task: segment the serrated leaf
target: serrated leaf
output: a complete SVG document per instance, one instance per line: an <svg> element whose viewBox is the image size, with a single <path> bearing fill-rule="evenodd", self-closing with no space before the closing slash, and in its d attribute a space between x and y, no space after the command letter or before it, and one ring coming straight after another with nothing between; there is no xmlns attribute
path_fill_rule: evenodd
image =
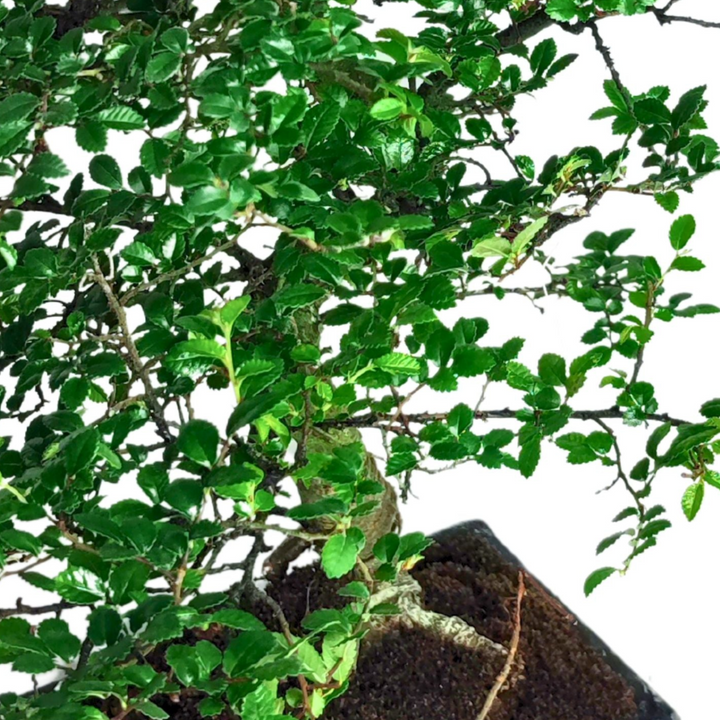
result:
<svg viewBox="0 0 720 720"><path fill-rule="evenodd" d="M305 134L305 145L309 150L318 145L332 133L338 122L340 115L340 105L331 101L326 101L310 108L305 117L303 124L303 130Z"/></svg>
<svg viewBox="0 0 720 720"><path fill-rule="evenodd" d="M390 353L379 358L374 361L375 366L384 371L397 375L416 375L420 370L420 363L416 358L402 353Z"/></svg>
<svg viewBox="0 0 720 720"><path fill-rule="evenodd" d="M174 52L161 52L150 60L146 69L146 77L149 82L154 83L160 83L169 79L179 71L182 61L180 56Z"/></svg>
<svg viewBox="0 0 720 720"><path fill-rule="evenodd" d="M584 586L584 592L587 597L603 582L618 571L616 568L606 567L597 570L590 574L586 580Z"/></svg>
<svg viewBox="0 0 720 720"><path fill-rule="evenodd" d="M680 250L685 247L695 232L696 228L695 218L691 215L683 215L676 219L673 224L670 231L670 238L671 246L676 250Z"/></svg>
<svg viewBox="0 0 720 720"><path fill-rule="evenodd" d="M395 98L385 98L376 102L370 109L370 114L374 119L382 121L389 121L398 118L405 109L405 104L401 101Z"/></svg>
<svg viewBox="0 0 720 720"><path fill-rule="evenodd" d="M596 554L600 554L609 548L613 545L622 537L627 534L625 530L621 532L618 532L611 535L602 540L598 545L596 549Z"/></svg>
<svg viewBox="0 0 720 720"><path fill-rule="evenodd" d="M0 124L4 124L24 119L40 105L40 98L27 92L21 92L10 95L0 103Z"/></svg>
<svg viewBox="0 0 720 720"><path fill-rule="evenodd" d="M65 464L66 470L69 476L73 476L90 465L97 453L100 441L100 434L96 428L91 427L86 429L74 437L67 445L65 449Z"/></svg>
<svg viewBox="0 0 720 720"><path fill-rule="evenodd" d="M530 63L531 69L535 75L542 75L551 65L557 54L557 45L554 39L548 38L539 43L534 49L530 58Z"/></svg>
<svg viewBox="0 0 720 720"><path fill-rule="evenodd" d="M665 193L655 193L654 197L657 204L667 211L673 213L678 209L680 201L679 195L673 191Z"/></svg>
<svg viewBox="0 0 720 720"><path fill-rule="evenodd" d="M199 464L209 467L217 460L217 447L220 441L220 434L215 426L205 420L192 420L181 427L177 442L178 448L182 454Z"/></svg>
<svg viewBox="0 0 720 720"><path fill-rule="evenodd" d="M122 188L123 184L122 172L116 160L112 157L108 155L97 155L90 161L89 168L90 175L95 182L108 188L117 190Z"/></svg>
<svg viewBox="0 0 720 720"><path fill-rule="evenodd" d="M126 106L117 106L100 111L96 118L108 128L126 131L142 129L145 125L145 121L139 113L131 108Z"/></svg>
<svg viewBox="0 0 720 720"><path fill-rule="evenodd" d="M326 542L322 552L321 560L324 571L329 578L340 578L352 570L355 566L361 546L355 533L349 532L334 535Z"/></svg>
<svg viewBox="0 0 720 720"><path fill-rule="evenodd" d="M704 482L697 482L690 485L683 494L681 505L684 513L688 520L691 521L697 516L703 501L704 495Z"/></svg>
<svg viewBox="0 0 720 720"><path fill-rule="evenodd" d="M77 144L86 151L94 153L101 152L106 148L107 142L107 127L97 120L87 119L77 126L75 136Z"/></svg>

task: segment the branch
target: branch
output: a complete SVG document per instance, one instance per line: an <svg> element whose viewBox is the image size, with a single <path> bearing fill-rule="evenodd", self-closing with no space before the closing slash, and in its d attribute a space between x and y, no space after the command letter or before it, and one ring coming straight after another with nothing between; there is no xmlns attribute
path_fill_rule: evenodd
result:
<svg viewBox="0 0 720 720"><path fill-rule="evenodd" d="M322 427L375 427L383 423L392 421L394 415L386 413L372 413L340 420L330 419L316 424ZM610 408L598 410L580 410L571 412L570 419L586 421L594 421L605 419L623 419L624 411L616 405ZM479 410L474 413L474 418L478 420L503 419L514 419L521 410L507 408L496 410ZM411 423L425 424L446 421L448 413L426 413L405 414L406 419ZM688 421L672 417L666 413L654 413L646 416L647 420L663 423L668 422L675 427L692 423Z"/></svg>
<svg viewBox="0 0 720 720"><path fill-rule="evenodd" d="M122 333L124 343L128 351L131 365L144 386L149 410L161 437L168 443L173 443L173 436L165 419L147 371L140 356L132 336L124 309L118 300L112 288L105 277L98 262L97 256L93 255L94 278L104 292L110 306L116 317Z"/></svg>
<svg viewBox="0 0 720 720"><path fill-rule="evenodd" d="M591 24L606 17L612 17L612 14L597 17L587 23L579 22L572 24L554 20L546 14L544 10L539 10L531 16L519 22L512 24L499 32L495 37L503 52L525 42L546 29L555 25L570 33L578 35ZM667 12L677 0L672 0L663 8L647 7L647 13L653 14L661 25L677 22L691 23L706 28L720 28L720 23L702 20L684 16L669 15Z"/></svg>
<svg viewBox="0 0 720 720"><path fill-rule="evenodd" d="M514 23L498 33L495 37L499 43L502 50L507 50L517 45L521 44L548 28L554 25L560 26L563 29L574 34L580 34L584 29L584 24L580 23L572 24L556 21L546 14L544 10L539 10L531 16L517 23L513 22Z"/></svg>
<svg viewBox="0 0 720 720"><path fill-rule="evenodd" d="M199 266L221 252L229 250L235 245L238 239L251 225L249 224L244 227L229 241L213 248L210 252L180 268L160 274L152 280L134 287L124 294L119 300L120 305L126 305L133 298L140 293L144 291L152 288L163 282L181 277Z"/></svg>
<svg viewBox="0 0 720 720"><path fill-rule="evenodd" d="M627 89L620 77L619 73L611 56L609 48L605 45L599 32L595 21L590 21L587 25L591 32L595 41L596 48L603 58L605 64L609 70L613 80L624 98L629 108L632 108L632 96Z"/></svg>
<svg viewBox="0 0 720 720"><path fill-rule="evenodd" d="M670 24L674 22L680 22L693 24L705 28L720 28L720 22L714 22L685 16L667 15L667 9L674 3L670 3L670 5L663 9L649 8L649 12L655 15L660 25Z"/></svg>
<svg viewBox="0 0 720 720"><path fill-rule="evenodd" d="M15 608L0 609L0 619L11 617L18 615L37 615L55 613L59 613L65 610L78 607L84 606L82 605L73 604L63 600L57 603L41 606L30 606L26 605L18 598Z"/></svg>

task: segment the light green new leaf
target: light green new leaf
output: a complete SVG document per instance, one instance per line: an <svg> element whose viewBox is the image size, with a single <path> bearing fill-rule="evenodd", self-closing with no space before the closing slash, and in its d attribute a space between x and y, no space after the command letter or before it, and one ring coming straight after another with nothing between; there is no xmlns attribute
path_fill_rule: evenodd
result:
<svg viewBox="0 0 720 720"><path fill-rule="evenodd" d="M698 513L702 504L704 496L704 482L697 482L689 486L684 493L682 499L682 508L685 515L689 521L694 520Z"/></svg>

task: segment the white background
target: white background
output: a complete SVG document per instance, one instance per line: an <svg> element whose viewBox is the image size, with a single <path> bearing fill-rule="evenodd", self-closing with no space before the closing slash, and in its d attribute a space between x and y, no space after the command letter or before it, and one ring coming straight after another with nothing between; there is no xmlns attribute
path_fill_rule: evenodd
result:
<svg viewBox="0 0 720 720"><path fill-rule="evenodd" d="M599 496L595 492L613 479L613 472L598 465L570 466L564 462L566 453L546 445L538 471L529 481L510 471L490 471L475 465L463 465L442 475L415 475L412 500L404 508L405 530L430 533L465 520L483 519L521 560L673 706L683 720L718 718L716 684L719 667L716 648L720 642L717 551L720 538L720 491L709 488L699 517L690 525L680 511L680 498L687 482L675 468L659 475L652 498L667 507L674 527L660 536L658 546L638 559L627 576L611 578L586 600L581 587L590 570L621 560L624 548L595 560L596 543L617 529L610 519L630 501L620 486ZM710 135L720 139L720 32L678 23L661 28L653 17L606 19L599 26L629 92L640 93L662 83L672 89L671 103L690 88L707 83L710 105L705 114ZM530 46L552 33L562 52L580 52L580 58L545 89L518 101L519 135L512 150L531 156L539 168L550 154L565 154L577 146L593 144L606 153L619 145L610 133L610 120L589 122L590 113L606 104L601 83L609 76L588 32L579 38L556 30L529 41ZM717 354L720 314L657 324L641 378L655 383L661 411L696 422L701 402L720 395ZM449 320L460 315L487 317L491 329L483 342L496 345L516 335L528 339L520 360L534 368L542 352L558 352L570 360L587 349L578 340L596 318L569 300L547 299L541 303L548 311L541 315L524 297L508 296L501 304L490 298L476 299L444 315ZM673 218L648 198L610 192L587 220L562 232L545 248L561 260L582 252L581 241L589 232L636 228L636 235L624 246L626 252L655 255L664 268L674 257L666 235ZM699 229L690 246L709 267L699 274L671 274L667 294L691 290L694 302L720 302L720 236L716 221L720 175L703 181L692 195L682 195L680 212L695 214ZM412 19L413 4L390 3L379 8L365 0L356 9L376 19L371 31L394 26L409 35L422 29L422 22ZM479 395L478 383L469 381L453 396L418 393L406 410L445 410L462 401L473 405ZM126 171L135 165L143 136L114 134L108 152L117 156ZM647 433L641 429L624 429L617 423L628 469L642 456ZM3 584L2 607L8 607L21 592L27 603L48 603L48 595L17 581ZM676 5L673 12L720 21L720 3L686 0ZM612 406L613 390L584 389L573 405L577 410ZM85 168L90 156L77 148L68 152L65 135L50 148L64 157L74 172ZM518 407L520 393L495 391L491 385L483 409ZM198 408L198 415L217 421L232 408L219 409L216 396ZM535 286L548 276L529 265L515 282ZM20 688L3 665L0 669L0 691ZM614 359L610 366L628 370L632 363ZM572 428L589 432L598 428L589 422ZM81 631L81 618L75 613L73 625ZM379 449L378 437L367 437ZM491 427L513 426L495 421Z"/></svg>

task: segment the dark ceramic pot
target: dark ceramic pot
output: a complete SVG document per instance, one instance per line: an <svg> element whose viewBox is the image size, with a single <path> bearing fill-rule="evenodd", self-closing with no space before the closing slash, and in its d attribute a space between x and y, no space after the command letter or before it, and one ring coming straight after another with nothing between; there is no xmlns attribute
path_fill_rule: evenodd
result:
<svg viewBox="0 0 720 720"><path fill-rule="evenodd" d="M589 628L577 619L576 624L585 643L599 653L610 667L633 689L638 710L638 720L679 720L679 716L654 692L652 688L619 658L606 643ZM444 548L451 549L461 544L464 546L476 544L492 548L513 571L524 570L542 590L572 617L572 612L523 566L519 559L497 538L487 524L481 521L471 521L451 527L434 535L436 546L431 555L442 554Z"/></svg>

